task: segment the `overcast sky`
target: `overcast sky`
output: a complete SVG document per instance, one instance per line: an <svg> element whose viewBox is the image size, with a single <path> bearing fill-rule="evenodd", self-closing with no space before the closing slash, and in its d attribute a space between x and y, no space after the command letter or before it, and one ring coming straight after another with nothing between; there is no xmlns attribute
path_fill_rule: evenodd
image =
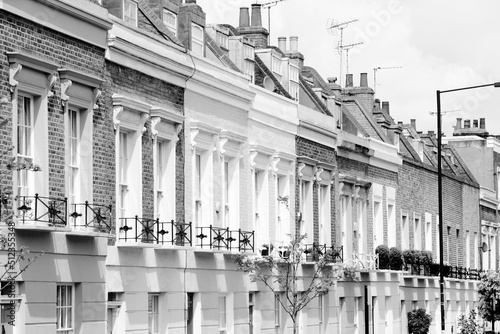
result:
<svg viewBox="0 0 500 334"><path fill-rule="evenodd" d="M317 69L323 78L340 76L340 56L336 48L340 40L340 29L326 29L330 21L342 22L358 19L343 30L343 45L364 43L349 49L349 72L354 75L354 84L359 86L359 73L368 72L369 84L373 89L374 67L403 67L396 69L381 69L377 71L376 98L390 102L390 111L395 120L409 123L412 118L417 119L417 131L436 130L436 118L428 113L436 110L436 91L492 83L500 80L500 0L421 0L415 1L387 0L284 0L271 8L271 44L277 45L277 36L299 36L299 50L305 57L305 64ZM500 89L490 87L463 92L442 94L442 111L461 110L443 115L443 131L450 136L458 116L464 119L486 118L486 127L490 134L500 135ZM239 7L249 7L257 0L197 0L207 15L207 23L228 23L238 27ZM346 64L346 50L343 54L343 83L345 82ZM267 8L263 13L263 26L268 28ZM262 5L269 0L258 0Z"/></svg>

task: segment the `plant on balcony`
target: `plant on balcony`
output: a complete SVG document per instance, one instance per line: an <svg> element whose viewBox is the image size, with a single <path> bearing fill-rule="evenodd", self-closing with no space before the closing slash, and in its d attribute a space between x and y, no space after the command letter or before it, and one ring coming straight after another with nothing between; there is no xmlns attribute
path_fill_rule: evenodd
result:
<svg viewBox="0 0 500 334"><path fill-rule="evenodd" d="M312 246L309 248L305 248L307 249L303 252L306 254L306 262L315 262L319 261L320 257L320 252L319 245L315 242L313 242Z"/></svg>
<svg viewBox="0 0 500 334"><path fill-rule="evenodd" d="M408 327L409 333L416 334L428 334L432 319L431 315L427 313L424 309L419 308L411 311L408 314Z"/></svg>
<svg viewBox="0 0 500 334"><path fill-rule="evenodd" d="M311 266L301 267L302 259L305 249L302 244L305 236L301 236L292 241L289 246L290 254L288 258L281 258L277 259L271 256L261 257L257 257L242 253L233 256L239 270L248 273L252 282L259 282L265 285L274 295L278 293L286 295L279 299L281 306L289 316L293 323L293 334L298 332L297 320L300 313L310 302L319 296L325 295L340 277L342 272L342 264L331 264L322 256L311 270ZM303 279L306 275L308 279Z"/></svg>
<svg viewBox="0 0 500 334"><path fill-rule="evenodd" d="M378 268L381 269L389 269L389 264L390 260L389 253L389 248L385 245L380 245L376 248L375 252L378 256Z"/></svg>
<svg viewBox="0 0 500 334"><path fill-rule="evenodd" d="M423 270L424 275L430 275L430 267L433 262L432 257L432 252L428 251L421 251L418 253L419 261L419 265L420 265L422 270Z"/></svg>
<svg viewBox="0 0 500 334"><path fill-rule="evenodd" d="M397 247L391 247L389 250L389 266L391 270L401 270L401 269L403 265L403 258L401 250Z"/></svg>
<svg viewBox="0 0 500 334"><path fill-rule="evenodd" d="M278 249L278 253L281 258L288 259L290 255L290 251L289 246L279 246Z"/></svg>

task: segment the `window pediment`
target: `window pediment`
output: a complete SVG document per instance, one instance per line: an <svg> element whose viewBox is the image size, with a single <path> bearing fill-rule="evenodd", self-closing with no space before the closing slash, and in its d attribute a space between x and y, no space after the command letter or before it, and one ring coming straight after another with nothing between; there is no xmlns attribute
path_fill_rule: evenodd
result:
<svg viewBox="0 0 500 334"><path fill-rule="evenodd" d="M196 122L191 122L190 129L191 127L191 141L192 149L199 148L207 150L211 148L219 134L221 129L204 123L195 121Z"/></svg>
<svg viewBox="0 0 500 334"><path fill-rule="evenodd" d="M9 79L10 91L14 92L20 81L28 91L41 95L47 92L48 97L53 96L51 90L55 83L56 79L53 73L58 68L57 64L33 56L18 52L8 52L7 55L10 66L9 71Z"/></svg>
<svg viewBox="0 0 500 334"><path fill-rule="evenodd" d="M149 116L150 105L144 102L117 94L112 95L113 103L113 119L115 131L119 125L135 131L141 130L144 134L145 129L144 125L150 115Z"/></svg>

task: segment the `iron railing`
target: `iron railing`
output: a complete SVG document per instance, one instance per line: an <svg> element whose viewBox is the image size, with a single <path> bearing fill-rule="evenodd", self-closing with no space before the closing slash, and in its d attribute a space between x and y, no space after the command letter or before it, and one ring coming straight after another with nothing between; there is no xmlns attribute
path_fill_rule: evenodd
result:
<svg viewBox="0 0 500 334"><path fill-rule="evenodd" d="M331 245L329 246L325 244L304 244L304 252L308 258L312 256L312 261L317 261L324 256L328 256L328 261L333 262L344 262L343 250L343 246L339 246Z"/></svg>
<svg viewBox="0 0 500 334"><path fill-rule="evenodd" d="M211 225L207 227L197 227L197 233L196 237L198 241L196 245L203 249L204 248L222 250L236 250L240 252L246 252L244 251L254 252L254 231L244 231L240 229L236 230L230 230L229 228L215 227Z"/></svg>
<svg viewBox="0 0 500 334"><path fill-rule="evenodd" d="M155 219L141 218L136 216L132 218L120 218L121 225L119 229L120 233L118 240L140 242L145 243L162 244L160 245L168 244L180 246L192 246L192 230L191 223L182 223L173 221L167 222L160 222L159 219Z"/></svg>
<svg viewBox="0 0 500 334"><path fill-rule="evenodd" d="M487 272L484 270L468 268L460 266L443 265L443 276L447 278L453 278L467 280L479 280L482 273ZM435 277L440 275L440 264L435 263L424 265L418 264L408 263L403 265L403 269L410 272L411 275L422 276L428 276Z"/></svg>
<svg viewBox="0 0 500 334"><path fill-rule="evenodd" d="M35 196L19 196L18 201L19 205L17 209L20 216L20 220L24 225L26 221L41 222L46 223L50 226L59 225L67 226L67 198L42 197L35 193Z"/></svg>
<svg viewBox="0 0 500 334"><path fill-rule="evenodd" d="M76 227L94 228L101 232L110 233L112 228L112 205L107 205L91 204L86 200L85 203L79 204L71 204L70 207L73 212L69 216L73 221L73 225L76 229Z"/></svg>

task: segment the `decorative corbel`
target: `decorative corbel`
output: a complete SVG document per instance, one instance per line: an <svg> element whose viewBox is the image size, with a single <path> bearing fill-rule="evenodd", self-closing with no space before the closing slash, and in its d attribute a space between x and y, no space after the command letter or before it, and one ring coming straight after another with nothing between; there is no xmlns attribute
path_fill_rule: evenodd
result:
<svg viewBox="0 0 500 334"><path fill-rule="evenodd" d="M250 153L250 166L252 170L254 170L256 165L255 158L257 157L258 153L256 150L251 150Z"/></svg>
<svg viewBox="0 0 500 334"><path fill-rule="evenodd" d="M156 130L157 125L161 122L161 118L157 116L151 118L151 134L152 132L151 139L154 141L156 139L158 132L157 128Z"/></svg>
<svg viewBox="0 0 500 334"><path fill-rule="evenodd" d="M359 192L361 188L359 185L356 185L354 188L353 197L354 199L358 199L360 196L359 197Z"/></svg>
<svg viewBox="0 0 500 334"><path fill-rule="evenodd" d="M173 139L175 144L176 143L179 141L179 135L183 127L182 124L178 124L176 125L175 126L175 134Z"/></svg>
<svg viewBox="0 0 500 334"><path fill-rule="evenodd" d="M192 150L194 150L197 144L195 140L196 137L199 133L199 129L191 129L190 135L190 139L191 145Z"/></svg>
<svg viewBox="0 0 500 334"><path fill-rule="evenodd" d="M48 89L47 97L51 97L54 96L54 92L52 90L55 84L57 79L55 75L54 74L50 74L47 78L47 91Z"/></svg>
<svg viewBox="0 0 500 334"><path fill-rule="evenodd" d="M318 185L322 180L321 175L323 173L324 169L321 167L315 167L315 171L314 172L315 176L315 180Z"/></svg>
<svg viewBox="0 0 500 334"><path fill-rule="evenodd" d="M269 169L274 177L275 176L276 176L278 171L277 164L279 163L280 159L281 158L277 156L273 156L271 159Z"/></svg>
<svg viewBox="0 0 500 334"><path fill-rule="evenodd" d="M17 77L17 76L22 69L22 65L18 63L12 63L10 64L9 73L9 81L10 89L11 93L13 93L18 84Z"/></svg>
<svg viewBox="0 0 500 334"><path fill-rule="evenodd" d="M145 125L151 114L144 112L142 113L141 114L141 135L144 135L146 133L147 129Z"/></svg>
<svg viewBox="0 0 500 334"><path fill-rule="evenodd" d="M344 182L339 182L339 189L338 187L339 191L339 195L344 195L343 190L343 188L345 184Z"/></svg>
<svg viewBox="0 0 500 334"><path fill-rule="evenodd" d="M221 137L223 138L219 138L219 142L218 149L220 156L221 160L226 152L226 150L224 148L224 147L229 141L230 140L226 137Z"/></svg>
<svg viewBox="0 0 500 334"><path fill-rule="evenodd" d="M69 97L67 94L68 89L71 87L72 83L73 82L69 79L65 79L61 80L61 102L64 107L69 99Z"/></svg>
<svg viewBox="0 0 500 334"><path fill-rule="evenodd" d="M113 108L113 123L115 132L117 130L120 123L120 122L118 119L119 114L122 112L123 112L124 109L122 105L115 105Z"/></svg>
<svg viewBox="0 0 500 334"><path fill-rule="evenodd" d="M102 91L98 88L95 88L92 93L92 98L93 96L92 102L93 110L99 109L98 108L97 101L100 97L102 95Z"/></svg>
<svg viewBox="0 0 500 334"><path fill-rule="evenodd" d="M302 178L303 177L303 173L302 172L306 165L304 164L306 163L300 162L298 165L298 167L297 174L299 178Z"/></svg>

